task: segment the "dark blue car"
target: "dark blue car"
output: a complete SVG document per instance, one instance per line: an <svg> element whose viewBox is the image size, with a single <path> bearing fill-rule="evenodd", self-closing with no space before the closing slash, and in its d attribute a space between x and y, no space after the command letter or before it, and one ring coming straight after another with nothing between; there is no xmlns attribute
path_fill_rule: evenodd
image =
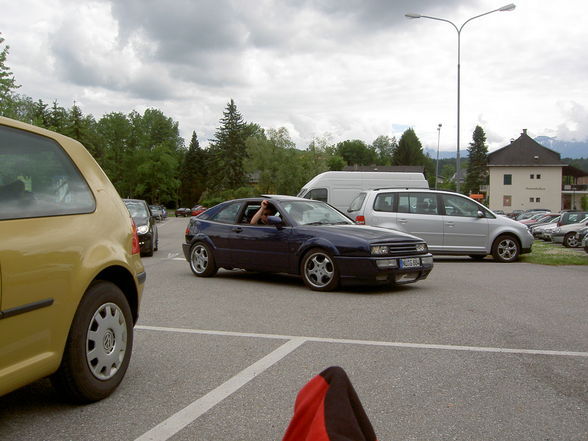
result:
<svg viewBox="0 0 588 441"><path fill-rule="evenodd" d="M262 198L252 198L227 201L209 209L198 217L191 219L186 232L183 252L194 274L201 277L213 276L219 268L295 274L300 275L310 290L327 291L337 288L340 283L385 284L401 284L415 282L427 277L433 266L433 259L424 240L411 235L383 228L357 225L345 215L324 202L286 196L272 196L265 198L276 214L267 218L267 224L251 224L251 219L261 206Z"/></svg>

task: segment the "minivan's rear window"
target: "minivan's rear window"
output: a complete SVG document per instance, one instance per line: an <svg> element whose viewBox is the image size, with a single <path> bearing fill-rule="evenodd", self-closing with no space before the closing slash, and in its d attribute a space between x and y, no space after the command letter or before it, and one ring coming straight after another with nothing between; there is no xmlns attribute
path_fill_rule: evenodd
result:
<svg viewBox="0 0 588 441"><path fill-rule="evenodd" d="M95 199L87 184L74 164L59 144L52 139L10 127L0 126L0 220L88 213L95 211Z"/></svg>

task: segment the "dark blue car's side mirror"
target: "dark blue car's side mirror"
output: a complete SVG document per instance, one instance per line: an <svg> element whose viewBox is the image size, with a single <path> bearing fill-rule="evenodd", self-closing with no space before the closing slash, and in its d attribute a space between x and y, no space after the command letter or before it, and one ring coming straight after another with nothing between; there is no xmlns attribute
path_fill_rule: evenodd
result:
<svg viewBox="0 0 588 441"><path fill-rule="evenodd" d="M273 225L279 228L281 228L283 225L283 221L281 217L277 216L268 216L267 218L267 222L269 225Z"/></svg>

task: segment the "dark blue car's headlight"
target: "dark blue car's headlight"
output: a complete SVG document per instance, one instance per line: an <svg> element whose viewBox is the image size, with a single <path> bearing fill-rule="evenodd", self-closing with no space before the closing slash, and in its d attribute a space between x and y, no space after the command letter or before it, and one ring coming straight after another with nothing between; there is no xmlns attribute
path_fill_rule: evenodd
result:
<svg viewBox="0 0 588 441"><path fill-rule="evenodd" d="M384 255L388 255L389 251L389 247L386 245L374 245L376 246L371 246L371 247L370 251L372 255L377 255L381 256Z"/></svg>
<svg viewBox="0 0 588 441"><path fill-rule="evenodd" d="M428 251L428 248L426 243L418 243L416 246L416 251L424 253Z"/></svg>

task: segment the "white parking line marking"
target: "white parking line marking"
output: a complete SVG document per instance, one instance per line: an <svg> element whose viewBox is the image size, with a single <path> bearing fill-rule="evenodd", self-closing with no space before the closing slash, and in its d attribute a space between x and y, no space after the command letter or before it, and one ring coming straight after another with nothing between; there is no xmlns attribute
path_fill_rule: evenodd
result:
<svg viewBox="0 0 588 441"><path fill-rule="evenodd" d="M290 340L303 339L304 341L330 343L362 345L373 346L396 347L418 349L432 349L462 351L496 353L562 356L588 357L588 352L562 351L534 349L501 348L491 347L464 346L433 344L377 341L325 338L319 337L293 336L273 334L244 333L240 332L205 330L148 326L137 325L134 329L169 332L195 334L228 336Z"/></svg>
<svg viewBox="0 0 588 441"><path fill-rule="evenodd" d="M164 441L169 439L181 430L217 404L235 392L254 378L285 357L305 342L305 338L293 338L272 352L256 362L213 390L203 396L144 434L135 440L138 441ZM152 330L152 327L140 327L143 329L148 329ZM154 330L165 330L163 328Z"/></svg>

